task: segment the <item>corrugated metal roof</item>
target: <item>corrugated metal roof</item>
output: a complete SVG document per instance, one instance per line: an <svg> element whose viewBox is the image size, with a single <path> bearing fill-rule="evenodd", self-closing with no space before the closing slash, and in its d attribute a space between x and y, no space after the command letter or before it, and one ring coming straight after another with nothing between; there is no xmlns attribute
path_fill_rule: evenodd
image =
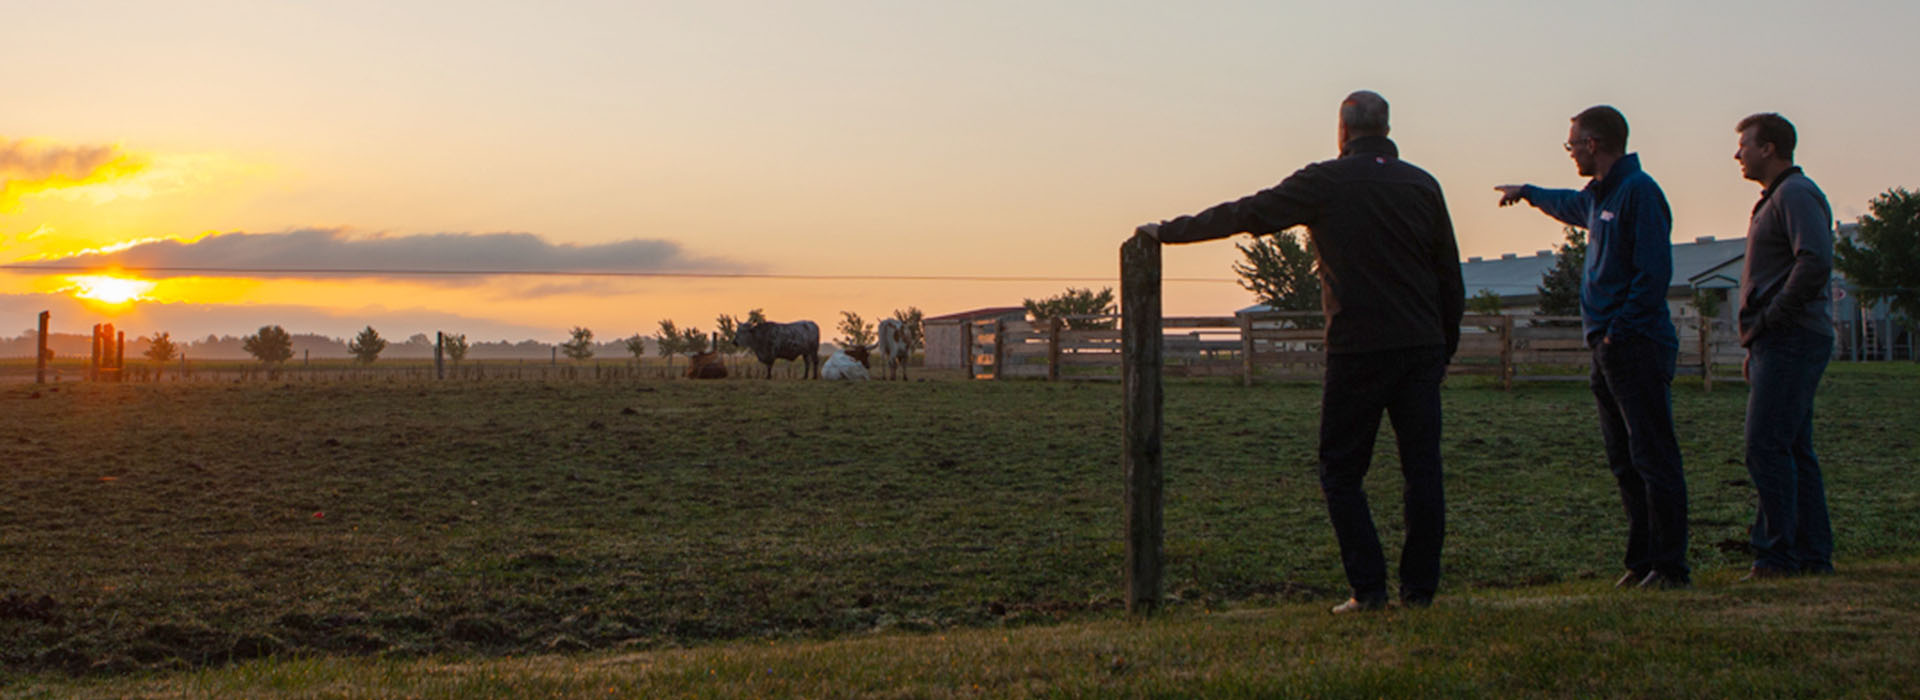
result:
<svg viewBox="0 0 1920 700"><path fill-rule="evenodd" d="M1543 276L1554 264L1553 251L1539 251L1525 255L1509 253L1493 259L1474 257L1461 264L1466 297L1470 298L1488 288L1505 297L1531 297L1536 295ZM1745 252L1745 237L1717 240L1711 237L1701 237L1689 242L1677 243L1672 246L1673 266L1672 287L1687 287L1693 279L1743 257ZM1240 309L1237 314L1269 310L1263 303ZM1740 267L1732 265L1732 272L1737 277Z"/></svg>

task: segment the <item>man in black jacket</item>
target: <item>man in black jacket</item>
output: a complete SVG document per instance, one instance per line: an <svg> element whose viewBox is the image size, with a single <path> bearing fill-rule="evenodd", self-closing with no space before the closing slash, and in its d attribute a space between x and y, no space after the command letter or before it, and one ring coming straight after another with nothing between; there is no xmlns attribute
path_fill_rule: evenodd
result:
<svg viewBox="0 0 1920 700"><path fill-rule="evenodd" d="M1459 339L1464 297L1457 245L1441 188L1427 172L1401 160L1388 134L1388 104L1379 94L1360 90L1341 102L1339 128L1340 158L1306 166L1272 188L1186 216L1139 227L1136 232L1170 244L1206 241L1245 232L1260 236L1306 225L1317 252L1326 322L1326 363L1321 411L1319 476L1353 596L1332 610L1335 614L1384 608L1388 599L1385 559L1363 487L1382 413L1390 416L1402 461L1406 534L1399 570L1403 605L1429 605L1438 585L1445 516L1440 450L1441 420L1439 389Z"/></svg>

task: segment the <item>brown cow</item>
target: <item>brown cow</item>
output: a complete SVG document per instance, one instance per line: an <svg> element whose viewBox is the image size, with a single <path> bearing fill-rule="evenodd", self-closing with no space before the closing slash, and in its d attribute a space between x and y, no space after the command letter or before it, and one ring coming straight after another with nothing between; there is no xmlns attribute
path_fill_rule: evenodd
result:
<svg viewBox="0 0 1920 700"><path fill-rule="evenodd" d="M696 354L692 356L685 376L691 379L720 379L727 378L728 374L723 355L715 350Z"/></svg>

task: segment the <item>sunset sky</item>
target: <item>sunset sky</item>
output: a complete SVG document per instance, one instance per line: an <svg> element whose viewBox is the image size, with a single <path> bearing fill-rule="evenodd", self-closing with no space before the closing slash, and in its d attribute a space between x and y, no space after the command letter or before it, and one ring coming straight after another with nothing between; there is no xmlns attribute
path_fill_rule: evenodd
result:
<svg viewBox="0 0 1920 700"><path fill-rule="evenodd" d="M1559 225L1525 208L1497 209L1494 184L1582 185L1561 147L1571 115L1592 104L1615 104L1632 123L1631 145L1675 208L1675 239L1742 236L1759 186L1739 179L1733 123L1753 111L1781 111L1801 129L1799 160L1848 221L1888 187L1920 187L1920 92L1914 89L1920 2L1479 2L1475 3L1093 2L284 2L245 2L9 3L0 13L0 65L7 67L0 119L0 263L0 335L15 336L52 308L57 332L114 320L132 336L166 329L178 337L247 333L264 324L345 337L369 323L391 338L443 329L479 340L563 340L568 326L587 325L604 339L654 331L660 318L711 330L714 316L762 308L774 320L815 319L829 337L842 309L873 319L912 305L932 315L1116 283L1117 247L1136 224L1190 212L1270 186L1303 164L1335 156L1336 102L1355 88L1386 95L1403 157L1430 170L1445 186L1464 256L1534 251L1559 242ZM1240 253L1227 241L1168 249L1167 276L1215 280L1167 284L1168 314L1224 314L1252 302L1229 270ZM148 273L103 279L110 265L270 269L503 270L757 274L777 277L442 276ZM864 275L1029 278L1023 281L818 279Z"/></svg>

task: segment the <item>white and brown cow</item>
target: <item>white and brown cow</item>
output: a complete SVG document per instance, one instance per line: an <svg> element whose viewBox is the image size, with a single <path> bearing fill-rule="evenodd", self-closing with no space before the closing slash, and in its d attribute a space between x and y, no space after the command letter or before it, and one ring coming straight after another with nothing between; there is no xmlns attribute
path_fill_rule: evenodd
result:
<svg viewBox="0 0 1920 700"><path fill-rule="evenodd" d="M767 367L767 378L771 378L774 359L792 360L800 359L807 363L803 378L820 378L819 331L815 322L803 320L790 323L760 322L743 322L736 331L734 343L739 346L751 350L759 361Z"/></svg>
<svg viewBox="0 0 1920 700"><path fill-rule="evenodd" d="M895 366L899 368L900 377L903 381L907 379L906 370L907 361L911 350L911 336L904 322L890 318L879 321L877 329L878 335L877 351L886 363L887 379L892 380Z"/></svg>

